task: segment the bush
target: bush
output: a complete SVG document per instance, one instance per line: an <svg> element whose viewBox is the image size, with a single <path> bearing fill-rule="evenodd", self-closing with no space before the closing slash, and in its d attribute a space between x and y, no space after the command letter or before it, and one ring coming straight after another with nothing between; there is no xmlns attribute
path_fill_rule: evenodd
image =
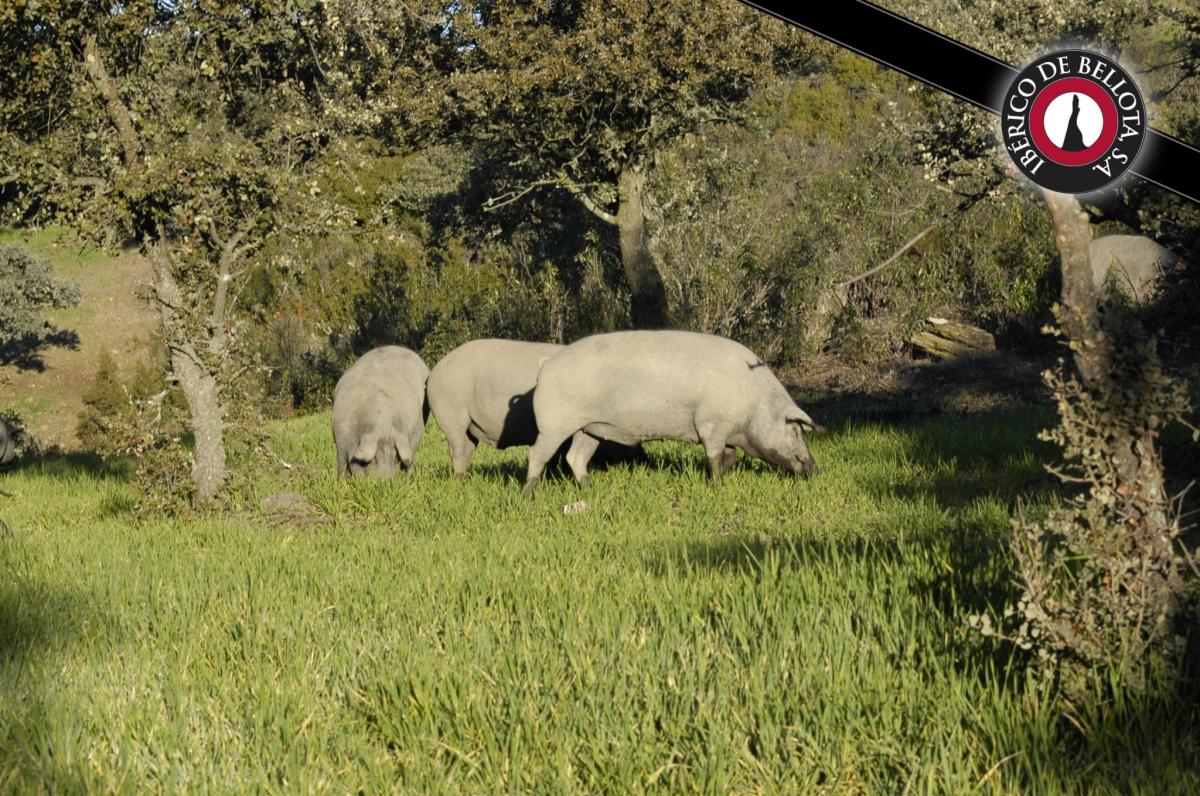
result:
<svg viewBox="0 0 1200 796"><path fill-rule="evenodd" d="M33 436L26 428L23 418L15 410L6 410L0 413L0 422L3 426L4 443L0 448L0 465L7 465L19 460L30 454L39 452L40 446Z"/></svg>
<svg viewBox="0 0 1200 796"><path fill-rule="evenodd" d="M1069 698L1076 700L1119 685L1141 693L1170 680L1178 671L1200 590L1196 557L1184 543L1178 507L1162 490L1162 465L1153 446L1161 431L1173 421L1182 421L1189 405L1185 387L1162 372L1152 339L1140 334L1140 326L1111 317L1105 331L1121 342L1115 347L1114 373L1106 388L1086 389L1075 377L1048 371L1045 377L1057 400L1060 424L1040 437L1061 447L1067 466L1050 470L1064 482L1081 488L1065 505L1056 507L1040 522L1021 515L1014 523L1013 550L1022 597L994 622L992 616L973 617L973 625L985 633L1007 639L1034 655L1034 665L1041 674L1057 681ZM1129 464L1121 458L1137 455L1139 483L1128 483Z"/></svg>
<svg viewBox="0 0 1200 796"><path fill-rule="evenodd" d="M711 126L660 156L652 181L662 217L655 243L675 320L684 327L739 338L773 361L826 350L853 364L899 350L918 324L930 315L960 317L998 331L1035 330L1046 321L1055 290L1055 255L1046 213L1025 195L978 198L951 195L924 178L917 147L931 122L929 110L913 99L904 81L852 55L838 54L825 73L782 81L759 97L760 127ZM902 258L870 278L843 285L886 259L931 222L938 225Z"/></svg>
<svg viewBox="0 0 1200 796"><path fill-rule="evenodd" d="M0 363L26 363L41 346L50 343L74 343L74 333L55 331L44 317L46 308L64 308L78 304L82 292L77 284L54 278L52 267L46 260L36 257L23 247L15 244L0 245Z"/></svg>
<svg viewBox="0 0 1200 796"><path fill-rule="evenodd" d="M165 351L157 347L149 364L138 361L123 378L117 360L108 352L102 350L93 384L82 396L84 407L78 419L77 434L85 446L107 460L133 459L137 466L135 477L139 495L136 506L140 514L151 515L176 512L188 504L193 486L190 474L190 463L184 445L187 413L177 389L170 389L165 377Z"/></svg>
<svg viewBox="0 0 1200 796"><path fill-rule="evenodd" d="M430 365L456 346L471 339L492 336L516 339L562 342L615 324L620 317L615 295L604 287L598 259L588 254L581 257L578 294L571 295L557 267L549 261L529 263L512 247L492 243L470 248L456 238L421 250L380 252L372 262L370 275L356 305L357 333L353 347L357 352L382 344L401 344L418 351Z"/></svg>
<svg viewBox="0 0 1200 796"><path fill-rule="evenodd" d="M265 368L265 392L279 402L279 414L314 411L328 407L338 378L354 359L349 336L335 332L323 337L313 331L302 307L272 312L254 331L254 344Z"/></svg>

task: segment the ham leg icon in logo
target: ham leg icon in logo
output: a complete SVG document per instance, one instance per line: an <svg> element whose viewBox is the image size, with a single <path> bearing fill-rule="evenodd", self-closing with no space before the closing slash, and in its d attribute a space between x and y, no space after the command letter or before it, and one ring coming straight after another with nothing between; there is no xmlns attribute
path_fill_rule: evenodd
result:
<svg viewBox="0 0 1200 796"><path fill-rule="evenodd" d="M1061 148L1066 151L1080 151L1087 148L1083 138L1083 134L1078 125L1080 107L1078 94L1071 94L1072 102L1072 113L1062 140Z"/></svg>
<svg viewBox="0 0 1200 796"><path fill-rule="evenodd" d="M1065 50L1043 56L1018 74L1005 95L1001 116L1002 135L1006 151L1022 173L1039 186L1064 193L1086 194L1111 184L1131 168L1145 141L1146 119L1142 96L1130 75L1113 60L1104 55L1084 50Z"/></svg>

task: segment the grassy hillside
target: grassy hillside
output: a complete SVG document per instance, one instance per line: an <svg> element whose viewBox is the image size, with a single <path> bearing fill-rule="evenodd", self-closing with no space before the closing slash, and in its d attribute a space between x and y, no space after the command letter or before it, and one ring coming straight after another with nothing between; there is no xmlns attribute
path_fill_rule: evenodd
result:
<svg viewBox="0 0 1200 796"><path fill-rule="evenodd" d="M46 460L2 477L0 579L0 791L528 792L1001 793L1194 792L1200 787L1196 724L1170 706L1128 704L1069 726L1021 668L964 629L965 617L1006 593L1008 516L1016 496L1047 497L1036 433L1048 416L1012 411L971 417L942 416L897 426L842 422L811 442L823 474L806 483L746 460L719 486L706 483L698 446L653 444L651 466L600 472L586 493L566 481L546 481L531 503L518 497L525 452L479 451L464 485L451 480L445 442L431 425L414 477L387 482L336 483L327 413L279 425L275 450L295 469L263 472L239 514L137 524L124 476L80 457ZM256 509L263 495L299 490L318 508L320 521L297 524Z"/></svg>
<svg viewBox="0 0 1200 796"><path fill-rule="evenodd" d="M114 256L84 245L65 234L63 230L50 228L36 231L0 230L0 244L17 243L52 263L57 277L79 283L83 294L79 306L46 312L54 328L75 336L74 344L42 347L30 367L0 361L0 410L13 409L21 414L29 428L41 443L74 447L76 421L82 406L81 396L94 380L101 351L108 350L121 365L144 357L157 322L149 305L138 295L151 278L148 263L133 251Z"/></svg>

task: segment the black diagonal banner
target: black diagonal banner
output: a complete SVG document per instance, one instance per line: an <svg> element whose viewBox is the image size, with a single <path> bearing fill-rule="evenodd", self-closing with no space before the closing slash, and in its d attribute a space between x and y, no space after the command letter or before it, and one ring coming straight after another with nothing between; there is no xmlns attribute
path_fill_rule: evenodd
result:
<svg viewBox="0 0 1200 796"><path fill-rule="evenodd" d="M781 2L777 0L741 0L749 5L993 113L999 113L999 101L1019 70L1015 67L889 11L862 0L843 0L808 2ZM1132 171L1144 179L1200 204L1200 150L1164 133L1150 128L1145 146Z"/></svg>

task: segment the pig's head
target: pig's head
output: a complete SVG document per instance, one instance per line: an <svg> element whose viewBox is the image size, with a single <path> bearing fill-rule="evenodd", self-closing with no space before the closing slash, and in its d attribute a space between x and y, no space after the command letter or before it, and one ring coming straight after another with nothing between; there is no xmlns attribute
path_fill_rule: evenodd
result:
<svg viewBox="0 0 1200 796"><path fill-rule="evenodd" d="M351 456L348 469L351 476L372 475L384 478L392 477L402 468L407 471L412 469L413 459L411 448L407 444L390 434L381 434L373 430L361 436L359 444Z"/></svg>
<svg viewBox="0 0 1200 796"><path fill-rule="evenodd" d="M818 469L806 444L805 433L824 430L789 399L766 418L766 422L760 422L755 446L763 459L793 473L807 477L816 473Z"/></svg>

